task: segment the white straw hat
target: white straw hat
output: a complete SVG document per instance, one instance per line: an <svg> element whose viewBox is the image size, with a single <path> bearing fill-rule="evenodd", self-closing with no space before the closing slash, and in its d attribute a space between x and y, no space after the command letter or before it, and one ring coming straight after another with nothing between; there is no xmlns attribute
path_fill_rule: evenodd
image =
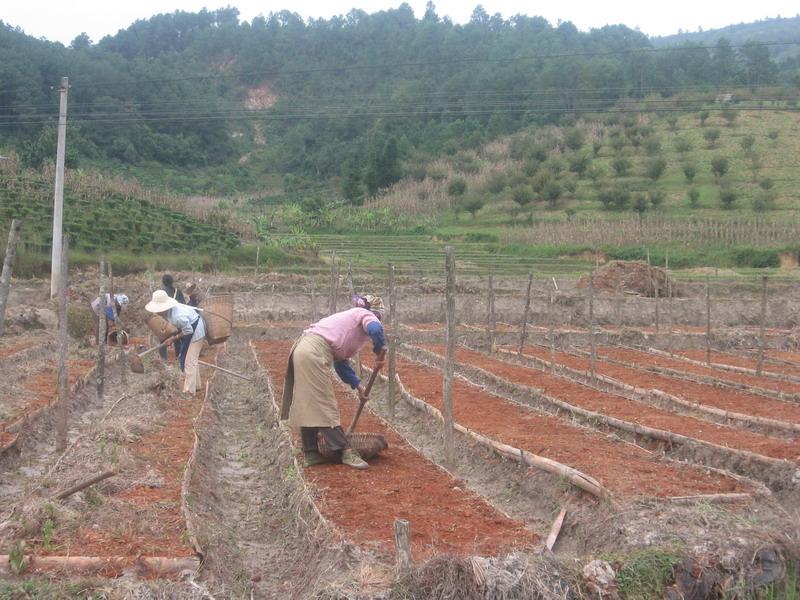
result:
<svg viewBox="0 0 800 600"><path fill-rule="evenodd" d="M158 313L166 311L178 305L179 303L176 299L172 298L163 290L157 290L153 292L151 301L145 305L145 310L154 313Z"/></svg>

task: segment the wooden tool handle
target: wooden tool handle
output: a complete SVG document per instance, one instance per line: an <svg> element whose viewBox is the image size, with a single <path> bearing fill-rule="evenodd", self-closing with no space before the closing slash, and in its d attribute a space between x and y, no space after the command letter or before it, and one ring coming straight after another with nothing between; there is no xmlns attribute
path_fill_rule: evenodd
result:
<svg viewBox="0 0 800 600"><path fill-rule="evenodd" d="M366 400L362 400L359 405L351 423L346 433L352 433L354 430L366 402ZM380 370L380 368L373 368L363 395L368 396Z"/></svg>

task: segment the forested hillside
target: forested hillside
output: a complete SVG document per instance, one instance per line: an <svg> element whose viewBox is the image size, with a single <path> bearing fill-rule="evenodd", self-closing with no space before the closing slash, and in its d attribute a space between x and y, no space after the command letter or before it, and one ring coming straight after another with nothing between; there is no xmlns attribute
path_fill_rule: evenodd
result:
<svg viewBox="0 0 800 600"><path fill-rule="evenodd" d="M36 168L54 155L59 77L70 76L69 165L107 168L182 191L221 194L258 190L266 203L313 193L342 196L357 204L436 157L474 150L491 141L535 125L568 124L587 113L627 112L626 99L650 99L636 110L659 111L677 110L676 97L698 104L695 94L746 86L753 97L770 85L769 98L784 97L781 90L798 82L798 64L770 59L770 41L728 43L709 40L707 44L657 49L645 35L621 25L581 33L570 22L553 25L539 17L517 16L506 20L476 7L469 23L460 26L438 16L432 3L419 19L408 5L371 14L355 10L344 16L304 22L298 15L283 11L241 22L235 9L159 15L95 43L80 35L68 47L32 38L8 25L0 26L0 150L17 151L26 165Z"/></svg>

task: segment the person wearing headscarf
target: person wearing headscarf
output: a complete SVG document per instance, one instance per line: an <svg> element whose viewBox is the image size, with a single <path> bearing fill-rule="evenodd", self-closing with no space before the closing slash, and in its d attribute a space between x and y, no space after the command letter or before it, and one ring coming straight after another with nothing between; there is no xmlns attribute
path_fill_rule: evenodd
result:
<svg viewBox="0 0 800 600"><path fill-rule="evenodd" d="M364 469L369 466L350 445L341 426L339 411L331 378L331 367L340 379L357 392L360 402L369 400L365 388L349 362L367 343L371 342L373 351L377 356L375 368L380 370L385 356L385 336L381 322L383 305L380 297L368 295L353 297L354 307L324 318L308 327L294 344L289 356L282 400L281 420L288 419L291 426L300 428L306 467L328 462L319 452L317 438L322 435L329 449L341 452L341 462L354 468Z"/></svg>
<svg viewBox="0 0 800 600"><path fill-rule="evenodd" d="M112 306L112 295L107 292L105 300L105 308L106 330L107 333L112 330L111 324L115 324L116 318L129 304L129 299L127 295L123 294L114 294L114 306ZM96 317L94 326L95 334L95 340L99 343L99 320L102 316L103 312L102 304L103 304L101 296L97 296L90 304L92 310Z"/></svg>
<svg viewBox="0 0 800 600"><path fill-rule="evenodd" d="M184 375L183 393L193 396L200 388L199 357L205 337L205 323L197 311L193 308L179 302L175 298L169 297L164 290L157 290L153 293L151 301L144 307L147 311L159 315L177 328L178 333L165 340L165 346L173 342L179 345L179 363Z"/></svg>
<svg viewBox="0 0 800 600"><path fill-rule="evenodd" d="M181 290L174 286L174 279L172 275L166 272L162 277L162 290L164 290L168 297L174 299L183 305L185 302L184 296ZM159 348L159 355L163 361L167 362L168 348L168 344ZM179 357L181 348L179 341L174 344L175 357Z"/></svg>
<svg viewBox="0 0 800 600"><path fill-rule="evenodd" d="M185 299L188 300L184 303L189 306L194 307L198 307L200 303L201 299L201 293L197 284L193 282L189 282L184 286L183 293Z"/></svg>

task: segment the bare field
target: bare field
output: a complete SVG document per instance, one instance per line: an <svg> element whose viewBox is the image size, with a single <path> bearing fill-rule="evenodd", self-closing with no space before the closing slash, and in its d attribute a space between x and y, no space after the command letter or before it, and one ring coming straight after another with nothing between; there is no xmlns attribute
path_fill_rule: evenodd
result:
<svg viewBox="0 0 800 600"><path fill-rule="evenodd" d="M497 327L489 333L485 281L476 277L459 282L457 310L459 322L454 383L455 458L447 459L442 450L442 389L445 331L443 281L399 276L397 326L390 334L402 343L397 364L398 393L390 399L386 377L378 382L358 430L384 434L390 445L363 473L335 464L304 468L296 433L277 420L277 410L289 347L307 324L333 308L328 281L271 273L254 276L179 274L177 279L201 279L204 292L234 294L237 330L228 343L206 350L203 360L249 375L249 382L203 367L203 392L193 402L179 398L180 372L149 355L143 376L124 371L116 349L109 349L105 394L95 393L96 351L87 332L77 332L69 351L68 442L66 452L56 450L56 333L44 281L15 283L9 310L10 329L0 340L0 474L0 593L14 597L24 588L46 590L51 597L74 597L74 586L105 597L402 598L589 598L598 584L587 565L600 559L620 578L605 591L623 598L641 597L624 579L642 555L667 562L659 594L682 594L714 577L714 590L738 589L742 598L781 587L797 568L800 555L800 373L791 284L775 290L763 338L756 320L758 297L717 285L718 309L708 338L701 287L661 302L658 328L652 321L653 299L599 294L589 312L585 291L563 280L555 297L545 281L536 284L524 328L525 281L512 279L497 284ZM141 349L149 337L143 318L153 279L142 275L118 278L115 285L133 300L123 319ZM411 522L411 571L397 571L393 525L398 518ZM86 312L97 287L94 272L75 274L70 298L74 310ZM357 404L353 392L336 386L342 421L347 424ZM386 281L354 275L357 289L387 297ZM566 515L551 552L542 548L561 509ZM107 478L58 499L59 493L109 471ZM344 277L334 301L338 310L349 307ZM762 370L756 375L759 344L764 346ZM364 366L372 364L371 352L362 353Z"/></svg>

